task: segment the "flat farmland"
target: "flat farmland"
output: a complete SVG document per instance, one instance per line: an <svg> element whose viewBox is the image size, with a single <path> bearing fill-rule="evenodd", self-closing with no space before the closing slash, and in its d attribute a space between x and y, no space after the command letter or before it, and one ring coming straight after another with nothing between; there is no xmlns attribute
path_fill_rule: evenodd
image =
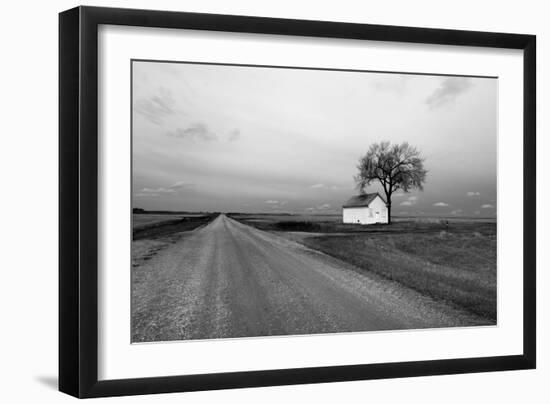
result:
<svg viewBox="0 0 550 404"><path fill-rule="evenodd" d="M168 235L176 234L181 232L193 230L198 227L206 224L218 215L217 214L203 213L197 214L133 214L133 240L146 239L153 239Z"/></svg>
<svg viewBox="0 0 550 404"><path fill-rule="evenodd" d="M132 247L132 342L276 335L292 335L360 331L496 325L496 222L488 220L452 220L437 218L401 218L391 225L368 225L342 224L340 215L247 214L199 214L153 215L140 221L146 226L134 229Z"/></svg>
<svg viewBox="0 0 550 404"><path fill-rule="evenodd" d="M168 246L174 243L182 237L185 233L205 225L211 221L217 214L190 213L192 214L182 213L140 213L138 214L133 214L132 223L132 265L136 266L149 259Z"/></svg>
<svg viewBox="0 0 550 404"><path fill-rule="evenodd" d="M230 338L275 335L299 335L303 334L488 325L494 322L464 309L433 298L380 275L373 271L364 270L346 260L333 257L323 245L307 246L303 237L302 244L288 237L297 233L260 230L221 213L206 224L191 231L184 231L151 239L141 239L133 242L134 259L132 273L132 341L136 342L215 338ZM337 243L342 238L331 238Z"/></svg>
<svg viewBox="0 0 550 404"><path fill-rule="evenodd" d="M376 274L429 297L467 311L486 320L488 324L496 324L496 247L496 221L492 219L448 218L398 218L390 225L368 225L342 224L340 215L252 215L238 214L230 217L259 229L272 232L310 248L351 264L358 270Z"/></svg>
<svg viewBox="0 0 550 404"><path fill-rule="evenodd" d="M454 233L472 233L491 234L496 233L496 220L489 218L431 217L392 217L393 223L389 226L383 224L363 225L342 223L342 214L325 215L303 214L260 214L232 213L227 215L234 219L253 226L262 230L275 231L284 231L322 233L340 233L344 234L361 233L382 233L386 234L413 233L435 233L448 230Z"/></svg>
<svg viewBox="0 0 550 404"><path fill-rule="evenodd" d="M133 214L132 219L132 229L139 229L172 221L181 219L185 217L199 217L204 215L200 213L192 214L194 213L176 214L166 213L164 214L145 213L141 214Z"/></svg>
<svg viewBox="0 0 550 404"><path fill-rule="evenodd" d="M238 213L231 213L227 215L238 219L260 222L293 221L301 221L324 222L332 222L337 223L342 221L342 214L317 214L319 215L311 214L260 214Z"/></svg>
<svg viewBox="0 0 550 404"><path fill-rule="evenodd" d="M151 259L166 248L175 243L192 231L206 225L218 215L214 213L189 213L176 214L168 213L140 213L133 215L132 248L132 266L136 267Z"/></svg>

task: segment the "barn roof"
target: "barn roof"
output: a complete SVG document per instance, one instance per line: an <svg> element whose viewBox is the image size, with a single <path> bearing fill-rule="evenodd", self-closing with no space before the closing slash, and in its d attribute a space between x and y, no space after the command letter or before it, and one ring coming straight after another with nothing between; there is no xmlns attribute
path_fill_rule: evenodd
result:
<svg viewBox="0 0 550 404"><path fill-rule="evenodd" d="M364 193L366 194L362 194L351 197L343 206L343 208L354 207L368 207L373 200L378 196L381 196L377 193ZM383 200L382 196L381 199Z"/></svg>

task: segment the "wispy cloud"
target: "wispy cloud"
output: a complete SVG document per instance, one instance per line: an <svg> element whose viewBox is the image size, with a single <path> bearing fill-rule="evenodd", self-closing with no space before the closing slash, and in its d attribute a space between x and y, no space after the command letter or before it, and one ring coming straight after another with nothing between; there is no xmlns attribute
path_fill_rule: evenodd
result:
<svg viewBox="0 0 550 404"><path fill-rule="evenodd" d="M288 203L288 201L284 200L281 201L277 200L267 200L263 202L267 204L272 210L277 211L284 209L285 207Z"/></svg>
<svg viewBox="0 0 550 404"><path fill-rule="evenodd" d="M416 204L418 200L418 197L416 196L409 196L406 200L400 203L401 206L411 206Z"/></svg>
<svg viewBox="0 0 550 404"><path fill-rule="evenodd" d="M166 132L168 136L185 139L193 141L214 141L218 139L215 133L211 132L207 125L203 123L199 122L190 125L184 128L177 128L174 130Z"/></svg>
<svg viewBox="0 0 550 404"><path fill-rule="evenodd" d="M339 187L341 186L333 185L329 185L321 183L317 183L317 184L310 185L309 188L316 189L324 189L332 191L337 191L343 188Z"/></svg>
<svg viewBox="0 0 550 404"><path fill-rule="evenodd" d="M172 194L176 193L176 189L161 187L157 187L159 188L142 188L139 192L138 194L146 195L147 193L148 195L155 194Z"/></svg>
<svg viewBox="0 0 550 404"><path fill-rule="evenodd" d="M162 194L154 193L149 193L139 192L134 194L134 197L158 197Z"/></svg>
<svg viewBox="0 0 550 404"><path fill-rule="evenodd" d="M312 207L309 207L304 210L311 212L316 211L325 211L330 209L332 204L326 203Z"/></svg>
<svg viewBox="0 0 550 404"><path fill-rule="evenodd" d="M191 188L195 187L196 184L187 182L188 181L178 181L170 186L169 188L172 189L184 189Z"/></svg>
<svg viewBox="0 0 550 404"><path fill-rule="evenodd" d="M450 212L452 213L450 214L455 215L459 215L464 212L463 211L462 209L457 209Z"/></svg>
<svg viewBox="0 0 550 404"><path fill-rule="evenodd" d="M494 208L494 205L490 204L484 204L480 207L483 209L490 209Z"/></svg>
<svg viewBox="0 0 550 404"><path fill-rule="evenodd" d="M375 90L400 94L406 89L410 77L406 75L393 75L389 76L381 76L376 80L372 82L372 86Z"/></svg>
<svg viewBox="0 0 550 404"><path fill-rule="evenodd" d="M433 206L440 207L444 207L449 206L449 204L444 202L436 202L438 203L434 203Z"/></svg>
<svg viewBox="0 0 550 404"><path fill-rule="evenodd" d="M468 193L467 191L467 196L471 197L474 196L480 196L480 192L474 191L469 191Z"/></svg>
<svg viewBox="0 0 550 404"><path fill-rule="evenodd" d="M450 103L454 102L458 96L468 90L473 85L471 79L466 77L445 77L440 85L425 101L430 108L434 109Z"/></svg>
<svg viewBox="0 0 550 404"><path fill-rule="evenodd" d="M140 191L142 192L161 193L173 193L177 192L173 189L169 188L160 187L158 188L153 189L151 188L144 188Z"/></svg>
<svg viewBox="0 0 550 404"><path fill-rule="evenodd" d="M165 117L174 113L175 111L175 100L170 90L160 87L156 94L148 98L137 99L134 104L134 112L142 116L146 119L155 124L160 125Z"/></svg>
<svg viewBox="0 0 550 404"><path fill-rule="evenodd" d="M241 134L240 130L236 129L235 129L230 132L228 137L228 141L233 142L239 140L241 136Z"/></svg>
<svg viewBox="0 0 550 404"><path fill-rule="evenodd" d="M134 196L139 197L150 197L165 196L174 195L185 189L189 189L195 187L195 184L184 181L179 181L167 187L155 187L157 188L149 187L145 187L134 193Z"/></svg>

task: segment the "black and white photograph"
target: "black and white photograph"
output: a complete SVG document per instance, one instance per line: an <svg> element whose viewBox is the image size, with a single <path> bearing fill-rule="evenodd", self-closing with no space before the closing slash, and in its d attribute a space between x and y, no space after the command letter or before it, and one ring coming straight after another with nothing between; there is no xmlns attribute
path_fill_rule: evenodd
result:
<svg viewBox="0 0 550 404"><path fill-rule="evenodd" d="M259 66L208 64L179 61L132 60L132 196L131 339L132 343L460 327L495 326L497 322L497 78Z"/></svg>

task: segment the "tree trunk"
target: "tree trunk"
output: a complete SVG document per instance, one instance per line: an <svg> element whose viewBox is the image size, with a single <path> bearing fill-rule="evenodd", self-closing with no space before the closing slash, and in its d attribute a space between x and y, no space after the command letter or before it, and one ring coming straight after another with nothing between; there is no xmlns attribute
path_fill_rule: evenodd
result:
<svg viewBox="0 0 550 404"><path fill-rule="evenodd" d="M387 203L387 207L388 213L387 211L388 217L388 224L391 224L391 202L389 202Z"/></svg>

